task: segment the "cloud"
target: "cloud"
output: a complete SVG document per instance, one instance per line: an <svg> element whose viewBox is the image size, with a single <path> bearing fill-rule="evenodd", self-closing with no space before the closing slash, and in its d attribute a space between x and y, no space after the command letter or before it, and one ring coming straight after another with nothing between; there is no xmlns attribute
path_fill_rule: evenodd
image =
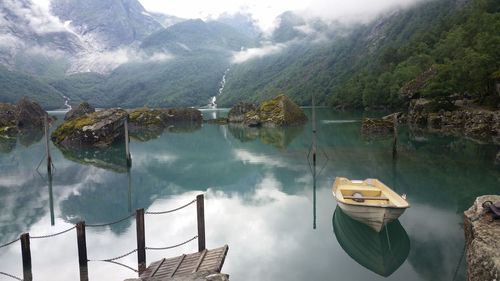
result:
<svg viewBox="0 0 500 281"><path fill-rule="evenodd" d="M155 63L164 62L173 58L171 54L164 52L158 52L150 54L131 48L122 48L110 51L97 51L85 53L73 61L73 65L67 73L89 72L108 73L120 66L127 63Z"/></svg>
<svg viewBox="0 0 500 281"><path fill-rule="evenodd" d="M24 46L24 42L15 36L14 36L10 34L0 34L0 48L17 48L22 47Z"/></svg>
<svg viewBox="0 0 500 281"><path fill-rule="evenodd" d="M238 52L233 53L232 62L236 64L242 63L252 59L259 58L270 55L279 53L285 49L288 45L281 43L277 43L279 44L267 45L258 48L254 48L244 49Z"/></svg>
<svg viewBox="0 0 500 281"><path fill-rule="evenodd" d="M51 14L49 10L50 0L35 0L32 2L27 2L15 0L3 0L4 6L12 12L18 17L26 21L27 25L36 32L41 34L46 33L59 32L63 32L67 31L62 22L56 17Z"/></svg>

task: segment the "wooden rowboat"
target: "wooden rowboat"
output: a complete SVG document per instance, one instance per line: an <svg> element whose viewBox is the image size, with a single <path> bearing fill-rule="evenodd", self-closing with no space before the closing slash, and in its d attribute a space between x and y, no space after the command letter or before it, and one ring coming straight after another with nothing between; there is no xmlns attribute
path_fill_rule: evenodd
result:
<svg viewBox="0 0 500 281"><path fill-rule="evenodd" d="M337 177L333 185L332 190L333 194L337 201L338 205L347 215L356 220L366 224L378 232L389 222L397 219L410 205L406 200L377 179L356 180L352 180L342 177Z"/></svg>

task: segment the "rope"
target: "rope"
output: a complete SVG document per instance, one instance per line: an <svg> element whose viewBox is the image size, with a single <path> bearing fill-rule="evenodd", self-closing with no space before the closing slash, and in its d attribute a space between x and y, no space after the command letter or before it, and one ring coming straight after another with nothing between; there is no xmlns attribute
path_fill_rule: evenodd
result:
<svg viewBox="0 0 500 281"><path fill-rule="evenodd" d="M9 242L2 245L0 245L0 248L2 248L10 245L20 240L20 238L18 238L14 240Z"/></svg>
<svg viewBox="0 0 500 281"><path fill-rule="evenodd" d="M4 272L0 272L0 276L1 275L7 276L20 281L22 281L24 280L15 276Z"/></svg>
<svg viewBox="0 0 500 281"><path fill-rule="evenodd" d="M187 207L197 201L195 198L194 200L184 205L174 209L168 210L167 211L155 212L151 211L145 212L145 214L152 215L157 215L171 213L182 209Z"/></svg>
<svg viewBox="0 0 500 281"><path fill-rule="evenodd" d="M91 262L106 262L111 263L122 266L123 267L127 268L137 273L139 271L129 266L119 262L114 261L102 260L88 260Z"/></svg>
<svg viewBox="0 0 500 281"><path fill-rule="evenodd" d="M100 224L86 224L87 227L99 227L110 226L124 221L136 215L133 213L128 216L118 220L110 223Z"/></svg>
<svg viewBox="0 0 500 281"><path fill-rule="evenodd" d="M54 234L50 234L41 236L30 236L30 239L41 239L53 237L66 233L76 228L76 226L72 226L71 228L64 230L60 232Z"/></svg>
<svg viewBox="0 0 500 281"><path fill-rule="evenodd" d="M186 241L172 246L162 247L147 247L144 249L149 250L165 250L175 248L181 246L190 242L198 238L198 236L194 236L194 237Z"/></svg>
<svg viewBox="0 0 500 281"><path fill-rule="evenodd" d="M131 251L119 256L113 258L97 260L87 260L90 261L97 261L106 262L110 262L123 258L132 254L138 251L136 250L138 249L135 249Z"/></svg>
<svg viewBox="0 0 500 281"><path fill-rule="evenodd" d="M463 248L461 256L455 270L454 275L452 281L455 281L457 276L458 276L458 272L463 259L465 254L466 248L466 244L464 244L464 248Z"/></svg>

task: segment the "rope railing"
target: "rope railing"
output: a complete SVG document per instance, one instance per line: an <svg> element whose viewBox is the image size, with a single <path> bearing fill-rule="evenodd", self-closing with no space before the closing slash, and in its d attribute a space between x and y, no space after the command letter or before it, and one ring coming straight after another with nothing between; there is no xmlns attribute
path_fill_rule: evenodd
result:
<svg viewBox="0 0 500 281"><path fill-rule="evenodd" d="M149 211L145 212L145 214L152 215L158 215L170 213L180 210L187 207L196 202L197 202L197 199L194 199L194 200L184 205L180 206L180 207L165 211L159 211L155 212L153 211Z"/></svg>
<svg viewBox="0 0 500 281"><path fill-rule="evenodd" d="M197 235L192 238L181 243L175 245L163 247L147 247L144 249L149 250L166 250L178 247L186 244L198 238L198 236Z"/></svg>
<svg viewBox="0 0 500 281"><path fill-rule="evenodd" d="M30 236L31 239L42 239L54 237L60 235L61 235L70 231L76 228L76 226L72 226L71 228L61 231L57 233L45 235L39 236Z"/></svg>
<svg viewBox="0 0 500 281"><path fill-rule="evenodd" d="M16 238L18 239L13 240L2 245L0 245L0 248L6 247L15 243L16 241L17 243L20 239L21 238Z"/></svg>
<svg viewBox="0 0 500 281"><path fill-rule="evenodd" d="M136 252L137 252L137 248L126 253L116 257L107 259L90 259L87 261L97 261L106 262L115 261L122 258L126 257Z"/></svg>
<svg viewBox="0 0 500 281"><path fill-rule="evenodd" d="M11 278L14 279L21 281L22 281L24 280L20 278L10 274L3 272L0 271L0 275L3 275Z"/></svg>
<svg viewBox="0 0 500 281"><path fill-rule="evenodd" d="M114 225L129 219L135 216L135 213L133 213L125 217L115 221L109 223L99 224L86 224L87 227L101 227Z"/></svg>
<svg viewBox="0 0 500 281"><path fill-rule="evenodd" d="M144 272L146 261L146 250L166 250L182 246L198 238L198 248L201 253L205 248L204 204L204 197L201 193L193 200L183 205L176 208L164 211L151 211L145 212L144 209L139 209L135 212L115 221L99 224L86 224L83 220L67 229L55 233L36 236L32 236L28 233L24 233L18 238L9 242L0 245L0 249L8 246L20 241L23 266L23 279L1 271L0 274L21 281L32 281L30 239L42 239L55 237L69 232L76 228L78 248L78 257L80 268L80 277L82 281L88 281L88 262L103 262L112 263L140 273ZM178 244L162 247L146 247L145 242L144 219L145 215L158 215L171 213L185 208L191 205L197 201L197 213L198 235ZM85 227L102 227L114 225L130 219L135 216L137 232L137 248L119 256L107 259L87 259L87 253ZM116 261L137 252L139 271L127 265Z"/></svg>

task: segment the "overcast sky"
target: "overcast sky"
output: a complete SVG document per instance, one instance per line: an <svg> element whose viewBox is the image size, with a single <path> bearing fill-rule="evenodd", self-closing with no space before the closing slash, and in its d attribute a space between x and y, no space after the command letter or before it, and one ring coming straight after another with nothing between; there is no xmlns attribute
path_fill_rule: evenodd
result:
<svg viewBox="0 0 500 281"><path fill-rule="evenodd" d="M201 0L139 0L146 9L146 10L160 12L185 18L199 18L206 19L211 17L214 18L223 13L235 13L239 11L243 11L252 14L254 18L264 30L269 29L273 27L275 18L284 11L295 11L304 15L319 16L325 19L347 21L367 21L371 19L382 12L396 8L407 7L416 2L426 0L307 0L229 0L215 0L211 1Z"/></svg>

